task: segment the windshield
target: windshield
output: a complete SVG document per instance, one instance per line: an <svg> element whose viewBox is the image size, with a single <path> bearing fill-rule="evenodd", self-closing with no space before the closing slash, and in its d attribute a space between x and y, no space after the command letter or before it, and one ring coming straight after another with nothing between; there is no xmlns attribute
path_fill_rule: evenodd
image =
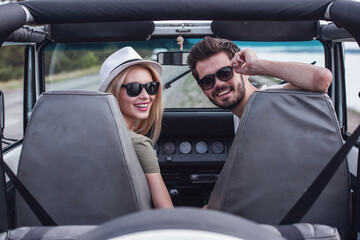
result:
<svg viewBox="0 0 360 240"><path fill-rule="evenodd" d="M151 39L146 41L126 42L96 43L75 43L77 44L65 43L60 44L51 43L47 45L44 56L45 60L45 87L46 91L53 90L98 90L100 83L99 72L101 65L106 58L114 52L123 47L130 46L134 48L144 59L151 60L156 60L158 52L171 51L180 51L175 37L170 39ZM216 108L205 96L190 73L184 74L190 69L186 66L172 66L164 65L161 79L163 87L172 80L172 85L164 90L164 104L166 109L177 108ZM324 50L322 44L315 40L310 42L235 42L241 49L246 48L251 48L256 52L259 58L283 61L294 61L308 63L312 63L320 66L324 66ZM257 88L265 85L269 86L281 83L281 80L262 76L251 77L251 81ZM186 38L183 45L184 51L189 51L194 44L202 39L196 39Z"/></svg>

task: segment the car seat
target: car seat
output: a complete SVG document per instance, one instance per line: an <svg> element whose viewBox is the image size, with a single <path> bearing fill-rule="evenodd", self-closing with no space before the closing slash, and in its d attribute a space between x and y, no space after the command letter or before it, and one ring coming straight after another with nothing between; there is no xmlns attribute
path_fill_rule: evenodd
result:
<svg viewBox="0 0 360 240"><path fill-rule="evenodd" d="M55 91L42 93L35 106L28 124L20 157L17 174L19 178L58 225L88 225L99 224L122 215L151 208L151 199L146 179L132 145L125 122L119 109L117 101L113 95L107 93L74 91ZM16 218L17 226L37 226L41 224L19 194L16 194Z"/></svg>
<svg viewBox="0 0 360 240"><path fill-rule="evenodd" d="M271 89L264 91L257 91L250 97L243 114L228 157L215 185L208 204L208 209L215 209L235 214L263 224L278 225L283 218L330 160L343 143L335 113L330 98L325 94L316 93L300 90ZM330 225L337 228L343 240L349 229L351 218L350 176L347 161L343 161L335 175L301 222Z"/></svg>

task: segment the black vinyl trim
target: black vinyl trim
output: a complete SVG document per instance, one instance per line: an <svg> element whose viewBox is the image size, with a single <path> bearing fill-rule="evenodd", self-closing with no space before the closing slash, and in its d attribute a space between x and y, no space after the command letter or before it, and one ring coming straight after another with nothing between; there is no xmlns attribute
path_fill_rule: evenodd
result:
<svg viewBox="0 0 360 240"><path fill-rule="evenodd" d="M318 33L320 25L318 21L307 21L303 22L289 21L213 21L211 25L212 30L216 36L233 40L250 41L310 41L318 37Z"/></svg>
<svg viewBox="0 0 360 240"><path fill-rule="evenodd" d="M155 27L154 23L151 21L143 21L139 22L114 22L92 23L66 24L54 24L50 25L50 38L55 41L60 43L71 42L84 42L107 41L139 41L148 39L154 31Z"/></svg>
<svg viewBox="0 0 360 240"><path fill-rule="evenodd" d="M155 5L153 1L141 0L128 0L124 1L108 0L96 1L98 0L80 0L74 1L54 0L50 1L36 0L19 2L28 8L37 23L72 23L95 22L127 21L166 20L174 20L178 19L189 20L209 20L209 16L215 20L267 20L274 21L278 20L282 21L301 20L317 20L324 19L325 11L332 0L296 0L264 1L244 0L240 1L234 0L224 4L220 1L216 0L180 0L176 1L158 0Z"/></svg>
<svg viewBox="0 0 360 240"><path fill-rule="evenodd" d="M26 20L26 16L25 12L20 5L13 3L12 3L4 5L0 5L0 43L4 41L8 36L11 33L22 26L25 22Z"/></svg>

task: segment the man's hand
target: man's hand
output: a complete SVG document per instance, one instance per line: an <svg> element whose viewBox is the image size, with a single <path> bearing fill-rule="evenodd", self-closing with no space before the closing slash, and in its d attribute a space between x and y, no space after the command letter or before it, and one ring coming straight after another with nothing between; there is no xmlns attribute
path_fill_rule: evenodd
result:
<svg viewBox="0 0 360 240"><path fill-rule="evenodd" d="M256 53L250 49L245 49L236 53L232 60L230 62L230 66L233 67L233 70L238 73L248 75L257 75L256 70L252 66L254 62L258 60Z"/></svg>

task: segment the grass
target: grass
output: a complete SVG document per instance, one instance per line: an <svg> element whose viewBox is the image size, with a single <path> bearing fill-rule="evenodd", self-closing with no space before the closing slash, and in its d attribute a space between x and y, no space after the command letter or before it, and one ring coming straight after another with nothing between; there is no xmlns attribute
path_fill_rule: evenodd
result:
<svg viewBox="0 0 360 240"><path fill-rule="evenodd" d="M23 88L23 81L20 79L16 80L12 80L4 82L0 82L0 89L4 90L4 91L17 89L22 88Z"/></svg>

